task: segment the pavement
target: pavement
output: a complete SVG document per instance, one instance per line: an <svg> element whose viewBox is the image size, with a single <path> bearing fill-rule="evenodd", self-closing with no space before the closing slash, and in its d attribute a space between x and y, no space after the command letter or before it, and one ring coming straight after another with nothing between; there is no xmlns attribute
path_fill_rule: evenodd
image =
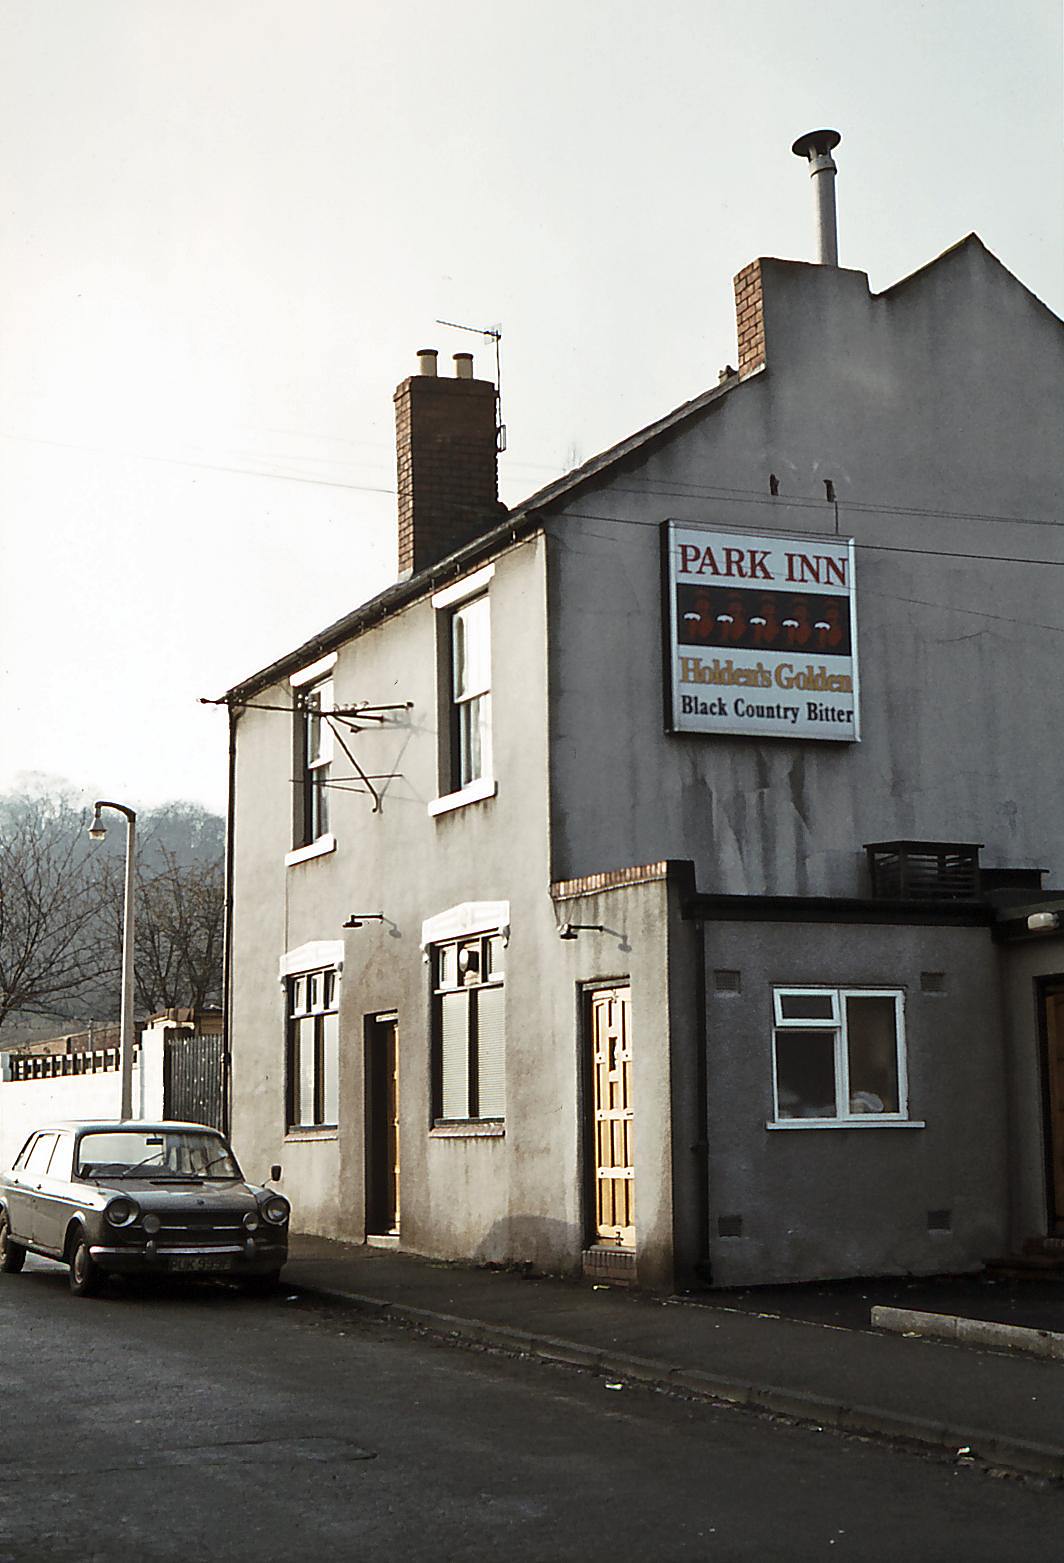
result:
<svg viewBox="0 0 1064 1563"><path fill-rule="evenodd" d="M892 1438L986 1466L1064 1480L1064 1363L1017 1353L872 1330L869 1309L877 1303L956 1313L1044 1330L1064 1330L1064 1284L1048 1281L990 1283L978 1277L908 1282L895 1280L656 1297L590 1282L432 1260L390 1248L346 1244L310 1236L293 1236L282 1284L290 1291L316 1294L453 1339L567 1363L619 1381L633 1380L849 1433Z"/></svg>

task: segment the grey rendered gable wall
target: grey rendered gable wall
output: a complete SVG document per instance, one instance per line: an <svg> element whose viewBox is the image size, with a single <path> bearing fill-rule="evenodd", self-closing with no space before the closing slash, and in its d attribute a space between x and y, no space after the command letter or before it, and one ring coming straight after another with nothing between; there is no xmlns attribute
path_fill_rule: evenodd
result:
<svg viewBox="0 0 1064 1563"><path fill-rule="evenodd" d="M1059 677L1064 534L1056 516L1061 474L1060 442L1047 436L1064 422L1061 334L1051 315L975 241L968 242L891 293L874 298L862 273L764 261L767 365L647 454L569 501L550 521L552 878L564 878L658 859L692 857L700 890L740 893L855 894L862 888L862 842L904 836L985 842L984 863L1064 867L1064 828L1049 754L1064 719L1064 681ZM859 746L666 736L663 730L659 527L669 517L752 531L834 532L835 510L825 497L825 478L839 497L839 531L856 537L863 741ZM769 473L780 478L779 498L769 496Z"/></svg>

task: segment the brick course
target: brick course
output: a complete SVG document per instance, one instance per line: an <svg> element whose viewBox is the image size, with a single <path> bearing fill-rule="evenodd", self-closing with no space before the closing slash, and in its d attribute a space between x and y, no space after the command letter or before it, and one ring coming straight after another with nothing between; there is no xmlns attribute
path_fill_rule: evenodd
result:
<svg viewBox="0 0 1064 1563"><path fill-rule="evenodd" d="M738 371L740 378L762 368L765 363L765 344L761 265L761 260L754 260L734 278L738 345Z"/></svg>

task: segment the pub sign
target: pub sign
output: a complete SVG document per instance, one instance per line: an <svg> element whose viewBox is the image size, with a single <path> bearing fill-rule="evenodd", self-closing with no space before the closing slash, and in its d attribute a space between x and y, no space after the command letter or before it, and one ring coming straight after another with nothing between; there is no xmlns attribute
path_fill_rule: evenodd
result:
<svg viewBox="0 0 1064 1563"><path fill-rule="evenodd" d="M753 535L671 520L664 527L667 653L671 731L853 742L859 737L859 721L853 539L789 534Z"/></svg>

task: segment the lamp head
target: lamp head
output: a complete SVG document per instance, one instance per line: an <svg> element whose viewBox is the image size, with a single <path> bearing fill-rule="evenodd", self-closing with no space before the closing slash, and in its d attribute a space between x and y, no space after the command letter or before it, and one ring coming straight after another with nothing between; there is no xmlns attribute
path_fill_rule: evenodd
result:
<svg viewBox="0 0 1064 1563"><path fill-rule="evenodd" d="M93 817L88 828L89 835L92 840L97 841L104 839L106 834L106 828L103 823L99 805L97 804L94 809Z"/></svg>

